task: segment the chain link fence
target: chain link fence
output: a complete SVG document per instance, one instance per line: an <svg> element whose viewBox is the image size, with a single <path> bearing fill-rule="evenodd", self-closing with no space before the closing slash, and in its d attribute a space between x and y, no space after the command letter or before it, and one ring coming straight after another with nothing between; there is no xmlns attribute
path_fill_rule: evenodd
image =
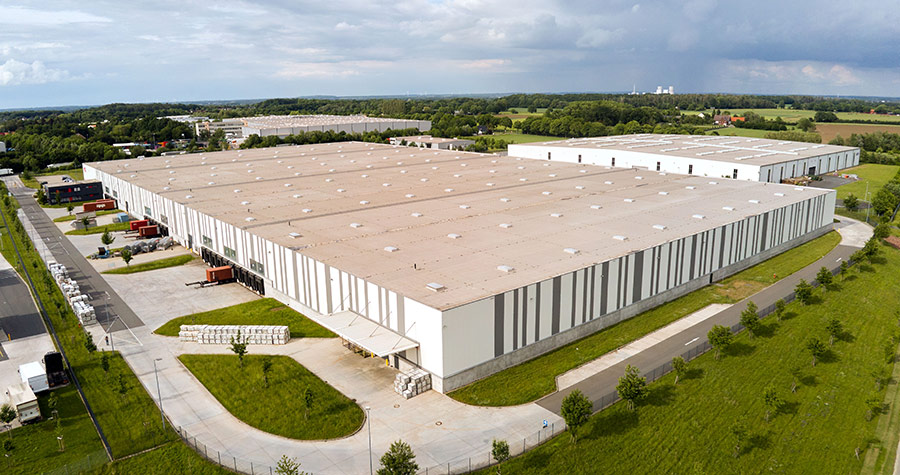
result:
<svg viewBox="0 0 900 475"><path fill-rule="evenodd" d="M80 460L66 464L53 470L45 472L40 472L44 475L73 475L86 472L91 471L104 465L109 462L106 452L103 449L90 453L85 457Z"/></svg>
<svg viewBox="0 0 900 475"><path fill-rule="evenodd" d="M177 427L176 431L184 442L204 458L210 462L218 465L232 471L243 474L256 475L264 474L273 475L275 470L271 465L239 459L231 455L212 448L200 441L181 427Z"/></svg>

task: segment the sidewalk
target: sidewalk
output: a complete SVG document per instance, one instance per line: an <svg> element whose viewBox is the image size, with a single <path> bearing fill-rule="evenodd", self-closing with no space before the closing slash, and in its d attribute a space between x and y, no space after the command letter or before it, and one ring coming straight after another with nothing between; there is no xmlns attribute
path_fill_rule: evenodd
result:
<svg viewBox="0 0 900 475"><path fill-rule="evenodd" d="M579 389L597 405L603 396L614 392L619 378L624 372L627 365L635 366L644 371L649 371L671 361L672 358L704 344L708 331L715 325L723 325L731 327L739 322L741 312L751 300L760 308L764 308L792 293L800 278L811 282L820 268L825 266L831 269L837 268L842 260L847 260L851 254L863 246L872 234L872 228L865 224L849 218L840 217L841 222L835 225L835 229L841 234L842 242L829 253L813 263L753 295L677 333L671 334L664 340L643 349L613 364L597 364L598 371L592 374L588 370L566 376L566 383L575 383L565 386L559 384L559 390L537 401L539 405L558 414L563 398L573 390ZM584 365L570 373L586 367ZM577 381L578 376L584 377Z"/></svg>

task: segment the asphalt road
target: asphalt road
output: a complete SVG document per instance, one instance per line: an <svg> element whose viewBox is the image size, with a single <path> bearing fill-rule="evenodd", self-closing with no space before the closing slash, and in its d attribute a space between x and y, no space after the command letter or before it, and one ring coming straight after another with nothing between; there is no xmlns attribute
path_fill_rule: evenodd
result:
<svg viewBox="0 0 900 475"><path fill-rule="evenodd" d="M23 338L47 333L40 315L37 310L28 288L13 269L1 269L0 274L0 329L2 329L2 340Z"/></svg>
<svg viewBox="0 0 900 475"><path fill-rule="evenodd" d="M95 308L98 322L109 332L110 326L115 323L113 331L126 330L125 324L130 329L144 324L116 293L99 273L69 241L36 202L32 196L33 190L22 186L17 176L5 180L10 191L15 197L51 253L55 261L65 266L69 272L69 276L78 282L81 292L88 295L91 303ZM117 315L122 322L116 320Z"/></svg>
<svg viewBox="0 0 900 475"><path fill-rule="evenodd" d="M631 365L647 372L670 362L673 357L682 355L692 349L705 343L707 334L714 324L731 327L740 321L740 312L746 308L747 302L751 300L762 309L791 294L801 278L811 283L819 269L823 266L833 269L839 267L841 260L847 260L851 254L860 248L839 245L824 257L748 298L737 303L690 328L620 362L572 386L553 393L537 401L539 405L555 413L560 413L562 399L572 391L578 389L594 402L594 410L602 409L599 403L602 397L614 392L620 376L624 375L626 366Z"/></svg>

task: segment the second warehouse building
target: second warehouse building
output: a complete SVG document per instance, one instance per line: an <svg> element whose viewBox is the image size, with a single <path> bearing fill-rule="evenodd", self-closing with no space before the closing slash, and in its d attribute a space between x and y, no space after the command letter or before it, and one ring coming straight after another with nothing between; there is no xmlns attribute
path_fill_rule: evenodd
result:
<svg viewBox="0 0 900 475"><path fill-rule="evenodd" d="M710 283L831 230L836 192L822 189L512 157L352 142L223 152L84 164L85 177L101 179L106 195L118 199L120 208L155 221L185 246L217 263L230 263L258 281L257 290L282 301L398 367L417 366L431 373L434 388L443 393L548 351Z"/></svg>

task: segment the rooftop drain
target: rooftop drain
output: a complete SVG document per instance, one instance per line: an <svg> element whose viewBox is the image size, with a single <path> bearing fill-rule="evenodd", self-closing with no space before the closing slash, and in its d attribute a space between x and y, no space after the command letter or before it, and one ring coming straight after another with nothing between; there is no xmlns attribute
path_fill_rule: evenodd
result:
<svg viewBox="0 0 900 475"><path fill-rule="evenodd" d="M515 268L511 266L503 265L499 265L498 267L497 265L497 270L502 271L500 272L510 273L514 272Z"/></svg>
<svg viewBox="0 0 900 475"><path fill-rule="evenodd" d="M445 290L446 288L445 286L439 283L433 282L431 283L426 284L426 288L435 292L439 292Z"/></svg>

